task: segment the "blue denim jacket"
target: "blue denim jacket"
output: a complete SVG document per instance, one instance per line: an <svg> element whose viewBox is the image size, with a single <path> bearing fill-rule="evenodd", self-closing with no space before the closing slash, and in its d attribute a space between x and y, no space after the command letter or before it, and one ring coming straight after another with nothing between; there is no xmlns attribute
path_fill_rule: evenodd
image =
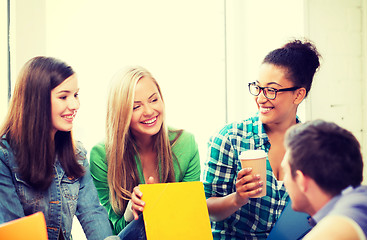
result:
<svg viewBox="0 0 367 240"><path fill-rule="evenodd" d="M79 143L77 149L77 160L85 167L86 172L83 177L76 179L68 178L57 160L54 167L55 177L49 189L41 192L33 189L26 183L22 180L16 172L16 164L13 152L5 140L1 138L0 153L0 224L6 222L41 211L44 213L47 227L48 238L57 240L60 228L66 240L71 238L72 219L76 215L85 233L88 240L93 239L100 240L112 235L112 232L107 213L103 206L100 205L96 190L89 171L89 163L86 157L86 151Z"/></svg>

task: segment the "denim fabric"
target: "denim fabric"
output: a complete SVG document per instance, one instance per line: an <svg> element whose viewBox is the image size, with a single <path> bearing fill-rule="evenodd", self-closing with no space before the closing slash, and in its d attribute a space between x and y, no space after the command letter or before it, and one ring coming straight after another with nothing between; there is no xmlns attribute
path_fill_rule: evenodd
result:
<svg viewBox="0 0 367 240"><path fill-rule="evenodd" d="M121 240L146 240L146 235L144 222L143 217L143 215L139 215L139 218L136 220L134 220L127 225L119 234L118 236L119 236Z"/></svg>
<svg viewBox="0 0 367 240"><path fill-rule="evenodd" d="M106 210L100 205L95 187L92 181L89 170L89 164L86 158L86 152L79 142L77 149L77 161L85 167L87 173L82 177L77 179L69 178L66 174L57 160L54 167L54 178L52 183L46 191L39 191L32 188L27 183L23 181L16 171L17 167L13 153L6 140L1 139L0 150L0 194L1 198L0 205L0 224L6 222L40 211L44 212L47 228L48 238L57 240L60 230L66 239L71 239L71 234L72 222L74 215L76 215L88 239L101 240L113 234L111 228Z"/></svg>

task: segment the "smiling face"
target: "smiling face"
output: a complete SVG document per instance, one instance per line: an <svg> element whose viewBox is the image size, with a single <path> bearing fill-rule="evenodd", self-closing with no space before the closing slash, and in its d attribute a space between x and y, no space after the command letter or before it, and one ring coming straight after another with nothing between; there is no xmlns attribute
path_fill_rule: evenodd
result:
<svg viewBox="0 0 367 240"><path fill-rule="evenodd" d="M164 104L161 97L157 87L155 83L152 78L148 77L143 77L136 84L132 118L131 119L130 128L133 135L137 138L142 138L151 137L158 133L162 127L164 110Z"/></svg>
<svg viewBox="0 0 367 240"><path fill-rule="evenodd" d="M298 104L303 100L297 101L297 95L300 90L294 90L296 91L278 92L275 99L271 100L267 99L264 95L263 90L259 95L254 98L256 102L258 107L260 120L264 124L279 124L284 122L295 121L296 117L296 112ZM277 66L272 64L265 63L261 65L259 77L257 84L261 87L271 87L275 89L280 89L294 87L294 85L292 81L286 78L286 69Z"/></svg>
<svg viewBox="0 0 367 240"><path fill-rule="evenodd" d="M78 95L78 91L79 91L77 78L75 74L73 74L59 85L51 91L51 100L53 133L56 133L56 131L71 131L73 125L73 121L77 111L80 106Z"/></svg>

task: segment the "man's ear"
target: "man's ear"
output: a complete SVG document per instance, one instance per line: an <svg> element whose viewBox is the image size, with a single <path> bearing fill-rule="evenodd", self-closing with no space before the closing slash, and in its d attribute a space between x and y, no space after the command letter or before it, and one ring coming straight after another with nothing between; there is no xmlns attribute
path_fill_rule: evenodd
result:
<svg viewBox="0 0 367 240"><path fill-rule="evenodd" d="M309 185L309 178L303 174L303 172L299 170L297 170L296 173L296 182L299 188L303 193L307 192Z"/></svg>
<svg viewBox="0 0 367 240"><path fill-rule="evenodd" d="M302 88L297 89L295 93L296 93L296 96L294 100L294 104L300 104L302 102L306 95L306 89L302 87Z"/></svg>

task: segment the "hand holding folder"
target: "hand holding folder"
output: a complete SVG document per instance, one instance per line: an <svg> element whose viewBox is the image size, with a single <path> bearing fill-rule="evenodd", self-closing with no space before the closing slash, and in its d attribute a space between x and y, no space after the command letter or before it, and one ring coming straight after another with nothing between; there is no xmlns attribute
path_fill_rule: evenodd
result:
<svg viewBox="0 0 367 240"><path fill-rule="evenodd" d="M138 186L143 194L142 199L146 204L144 208L143 216L145 225L147 240L163 240L167 239L186 240L192 240L196 239L205 240L213 240L208 211L202 182L180 182L177 183L142 184Z"/></svg>

